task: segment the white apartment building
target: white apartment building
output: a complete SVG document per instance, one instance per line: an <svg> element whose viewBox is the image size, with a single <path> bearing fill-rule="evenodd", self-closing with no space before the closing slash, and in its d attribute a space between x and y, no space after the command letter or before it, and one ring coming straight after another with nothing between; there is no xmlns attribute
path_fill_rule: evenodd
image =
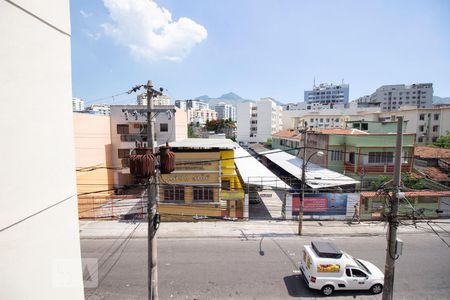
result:
<svg viewBox="0 0 450 300"><path fill-rule="evenodd" d="M282 107L277 105L272 98L263 98L255 102L243 102L238 104L237 109L237 140L245 142L265 142L271 137L272 133L276 132L282 129Z"/></svg>
<svg viewBox="0 0 450 300"><path fill-rule="evenodd" d="M379 112L379 107L358 107L357 102L352 102L345 107L343 104L336 105L332 108L326 106L314 107L306 107L302 109L296 109L283 110L283 129L301 129L306 126L309 128L333 128L346 127L346 122L359 118L359 115L370 112ZM294 107L298 108L298 106Z"/></svg>
<svg viewBox="0 0 450 300"><path fill-rule="evenodd" d="M147 107L134 105L112 105L110 121L111 125L111 139L112 159L113 167L124 168L115 172L114 180L115 186L120 186L131 183L132 178L129 173L129 159L130 151L140 145L147 146ZM170 142L187 138L187 118L186 111L179 109L172 105L162 106L156 107L162 111L156 114L155 123L155 131L156 145L158 146L166 144L166 142ZM175 109L175 113L171 112Z"/></svg>
<svg viewBox="0 0 450 300"><path fill-rule="evenodd" d="M379 106L382 111L393 111L405 106L412 106L418 108L428 108L432 107L433 89L432 83L417 83L419 84L406 85L402 84L394 85L384 85L379 88L369 96L364 96L356 99L356 101L360 107Z"/></svg>
<svg viewBox="0 0 450 300"><path fill-rule="evenodd" d="M187 110L187 122L189 123L194 122L192 123L197 123L197 122L201 125L205 125L207 121L216 120L217 118L217 112L208 108L194 109L192 108Z"/></svg>
<svg viewBox="0 0 450 300"><path fill-rule="evenodd" d="M92 104L91 106L85 109L85 111L92 114L103 115L110 115L110 105L104 104Z"/></svg>
<svg viewBox="0 0 450 300"><path fill-rule="evenodd" d="M72 111L77 112L84 111L84 100L81 100L83 99L73 97L72 100Z"/></svg>
<svg viewBox="0 0 450 300"><path fill-rule="evenodd" d="M232 121L236 121L236 107L232 105L224 103L225 102L219 102L214 108L214 109L217 113L217 118L220 119L231 119Z"/></svg>
<svg viewBox="0 0 450 300"><path fill-rule="evenodd" d="M153 102L155 106L168 105L170 105L170 97L166 95L159 95L153 98ZM137 95L137 105L147 105L147 93L145 92L142 93Z"/></svg>
<svg viewBox="0 0 450 300"><path fill-rule="evenodd" d="M186 110L191 109L197 110L198 109L209 109L209 104L205 102L201 101L203 100L193 99L195 100L176 100L175 102L175 106L182 109Z"/></svg>
<svg viewBox="0 0 450 300"><path fill-rule="evenodd" d="M396 111L376 113L368 113L360 116L361 119L379 121L391 121L395 120L397 116L403 116L405 121L407 122L405 133L416 133L416 144L421 145L433 144L440 136L444 136L450 134L450 106L446 107L432 108L418 108L404 107Z"/></svg>
<svg viewBox="0 0 450 300"><path fill-rule="evenodd" d="M2 131L1 163L0 214L0 299L55 299L84 300L83 269L93 274L97 271L85 260L81 261L75 170L75 159L72 111L71 44L70 13L69 0L52 1L0 1L0 80L1 84L0 93L0 127Z"/></svg>

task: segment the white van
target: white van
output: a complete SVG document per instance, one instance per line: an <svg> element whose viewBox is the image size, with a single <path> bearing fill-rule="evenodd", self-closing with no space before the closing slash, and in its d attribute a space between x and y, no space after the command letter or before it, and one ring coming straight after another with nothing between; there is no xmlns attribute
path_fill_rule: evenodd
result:
<svg viewBox="0 0 450 300"><path fill-rule="evenodd" d="M374 265L367 261L355 258L337 248L333 243L329 242L313 241L310 245L305 245L303 248L302 258L299 264L300 270L309 288L319 290L326 296L330 295L336 290L370 290L372 293L377 294L382 292L384 280L384 274Z"/></svg>

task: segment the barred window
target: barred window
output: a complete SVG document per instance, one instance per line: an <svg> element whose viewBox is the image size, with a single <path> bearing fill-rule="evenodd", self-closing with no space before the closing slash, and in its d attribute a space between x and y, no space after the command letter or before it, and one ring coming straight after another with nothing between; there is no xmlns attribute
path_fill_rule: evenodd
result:
<svg viewBox="0 0 450 300"><path fill-rule="evenodd" d="M341 161L343 159L343 155L342 151L338 150L336 151L332 150L331 153L331 160L334 161Z"/></svg>
<svg viewBox="0 0 450 300"><path fill-rule="evenodd" d="M185 196L184 187L178 187L174 186L176 187L165 187L164 190L164 202L184 202L185 198Z"/></svg>
<svg viewBox="0 0 450 300"><path fill-rule="evenodd" d="M129 134L129 125L127 124L117 124L117 134Z"/></svg>
<svg viewBox="0 0 450 300"><path fill-rule="evenodd" d="M369 152L369 157L368 162L371 163L376 163L380 164L387 163L392 163L393 161L393 152Z"/></svg>
<svg viewBox="0 0 450 300"><path fill-rule="evenodd" d="M214 192L213 188L205 187L194 187L193 190L193 201L196 202L213 202L214 200Z"/></svg>

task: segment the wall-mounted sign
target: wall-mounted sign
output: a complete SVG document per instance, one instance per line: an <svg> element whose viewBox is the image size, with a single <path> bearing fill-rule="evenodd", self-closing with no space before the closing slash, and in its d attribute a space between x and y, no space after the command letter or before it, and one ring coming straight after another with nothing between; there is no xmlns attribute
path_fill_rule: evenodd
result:
<svg viewBox="0 0 450 300"><path fill-rule="evenodd" d="M304 205L304 215L346 215L347 205L347 194L339 194L325 193L323 194L305 194ZM298 194L294 194L292 201L292 211L293 215L298 215L300 206L300 198Z"/></svg>

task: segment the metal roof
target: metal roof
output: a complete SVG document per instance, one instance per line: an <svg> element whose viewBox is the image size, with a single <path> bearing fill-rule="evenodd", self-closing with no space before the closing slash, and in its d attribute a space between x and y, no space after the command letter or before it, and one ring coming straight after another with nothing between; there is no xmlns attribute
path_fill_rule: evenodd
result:
<svg viewBox="0 0 450 300"><path fill-rule="evenodd" d="M290 189L292 188L288 185L251 155L244 149L237 144L235 144L236 148L234 149L235 157L235 164L245 184L260 185L267 187L277 188L284 189Z"/></svg>
<svg viewBox="0 0 450 300"><path fill-rule="evenodd" d="M219 139L197 138L188 138L186 139L180 140L169 143L169 146L176 148L204 149L216 149L229 150L234 149L239 146L230 139Z"/></svg>
<svg viewBox="0 0 450 300"><path fill-rule="evenodd" d="M360 183L352 178L331 170L309 162L305 173L306 180L306 184L313 189L335 187ZM301 180L302 159L283 151L277 150L271 150L260 154L265 156L280 167L293 176Z"/></svg>

